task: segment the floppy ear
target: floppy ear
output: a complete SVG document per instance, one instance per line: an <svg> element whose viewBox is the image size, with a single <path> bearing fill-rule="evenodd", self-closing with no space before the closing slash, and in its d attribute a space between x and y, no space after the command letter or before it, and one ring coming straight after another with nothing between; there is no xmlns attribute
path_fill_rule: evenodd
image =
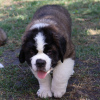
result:
<svg viewBox="0 0 100 100"><path fill-rule="evenodd" d="M63 58L66 51L66 41L64 37L61 37L59 40L59 56L61 60L62 64L63 62Z"/></svg>
<svg viewBox="0 0 100 100"><path fill-rule="evenodd" d="M54 33L53 35L53 39L56 44L57 48L58 48L59 56L60 59L63 64L63 58L66 51L66 41L64 37L62 36L60 36Z"/></svg>
<svg viewBox="0 0 100 100"><path fill-rule="evenodd" d="M25 61L25 55L23 49L20 50L19 59L20 63L24 63Z"/></svg>

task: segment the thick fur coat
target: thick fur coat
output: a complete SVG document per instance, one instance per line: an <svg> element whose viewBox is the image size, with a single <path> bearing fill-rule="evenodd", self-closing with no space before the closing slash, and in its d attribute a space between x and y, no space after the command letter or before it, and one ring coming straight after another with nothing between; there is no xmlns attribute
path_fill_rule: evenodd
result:
<svg viewBox="0 0 100 100"><path fill-rule="evenodd" d="M38 79L40 87L38 91L37 90L37 95L42 98L51 97L53 96L59 98L63 96L65 94L68 81L70 77L73 73L75 54L74 46L71 39L71 20L70 15L67 10L63 7L58 5L45 5L47 6L40 7L35 13L32 20L27 27L25 32L22 38L22 45L19 57L20 62L22 63L26 61L28 64L31 70L37 79ZM50 73L52 69L53 71L53 78L51 79Z"/></svg>

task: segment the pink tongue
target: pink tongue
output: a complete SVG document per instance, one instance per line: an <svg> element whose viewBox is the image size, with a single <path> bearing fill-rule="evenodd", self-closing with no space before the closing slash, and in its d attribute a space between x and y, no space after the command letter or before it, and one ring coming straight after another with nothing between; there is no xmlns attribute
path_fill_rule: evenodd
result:
<svg viewBox="0 0 100 100"><path fill-rule="evenodd" d="M46 76L47 72L42 71L38 71L37 74L40 79L44 79Z"/></svg>

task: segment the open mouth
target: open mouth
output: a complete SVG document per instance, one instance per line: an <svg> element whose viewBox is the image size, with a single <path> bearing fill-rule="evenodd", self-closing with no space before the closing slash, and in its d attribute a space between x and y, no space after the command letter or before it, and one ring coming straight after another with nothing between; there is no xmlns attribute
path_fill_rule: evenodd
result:
<svg viewBox="0 0 100 100"><path fill-rule="evenodd" d="M50 70L46 72L44 71L39 70L37 71L37 75L40 79L44 79L48 73L49 73L54 69L51 68Z"/></svg>

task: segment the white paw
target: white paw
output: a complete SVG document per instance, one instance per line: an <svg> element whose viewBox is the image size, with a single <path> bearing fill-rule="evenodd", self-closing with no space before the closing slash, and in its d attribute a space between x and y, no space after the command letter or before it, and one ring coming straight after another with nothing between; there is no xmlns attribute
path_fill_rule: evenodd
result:
<svg viewBox="0 0 100 100"><path fill-rule="evenodd" d="M37 91L37 95L41 98L53 97L52 96L52 94L50 90L40 89Z"/></svg>
<svg viewBox="0 0 100 100"><path fill-rule="evenodd" d="M60 98L65 94L66 90L67 89L52 89L54 88L51 89L53 94L55 98Z"/></svg>

